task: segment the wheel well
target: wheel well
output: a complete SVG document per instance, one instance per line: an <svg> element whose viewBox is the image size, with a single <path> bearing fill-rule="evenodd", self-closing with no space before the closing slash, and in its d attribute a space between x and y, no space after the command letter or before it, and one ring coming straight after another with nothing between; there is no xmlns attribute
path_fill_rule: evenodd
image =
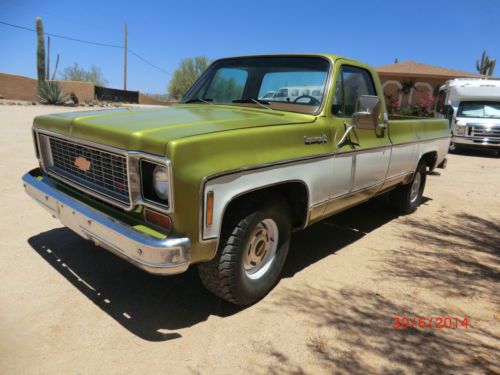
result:
<svg viewBox="0 0 500 375"><path fill-rule="evenodd" d="M231 220L243 213L245 214L256 208L259 203L275 194L281 196L288 204L291 212L293 229L299 229L304 227L307 219L309 198L308 189L304 182L298 181L291 181L264 187L259 189L244 193L232 199L224 211L224 215L222 223L222 229L227 220Z"/></svg>
<svg viewBox="0 0 500 375"><path fill-rule="evenodd" d="M421 159L427 166L429 170L430 171L431 171L435 168L437 160L437 152L433 151L434 152L429 152L423 155L422 155Z"/></svg>

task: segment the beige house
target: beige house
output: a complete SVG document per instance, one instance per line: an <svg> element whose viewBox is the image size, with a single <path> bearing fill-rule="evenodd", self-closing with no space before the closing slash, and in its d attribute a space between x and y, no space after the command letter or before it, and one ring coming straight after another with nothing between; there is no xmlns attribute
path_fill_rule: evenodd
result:
<svg viewBox="0 0 500 375"><path fill-rule="evenodd" d="M398 100L399 106L412 105L423 99L436 96L440 86L448 80L456 78L482 78L482 75L425 64L412 61L405 61L392 64L380 66L376 68L380 78L386 99L394 98Z"/></svg>

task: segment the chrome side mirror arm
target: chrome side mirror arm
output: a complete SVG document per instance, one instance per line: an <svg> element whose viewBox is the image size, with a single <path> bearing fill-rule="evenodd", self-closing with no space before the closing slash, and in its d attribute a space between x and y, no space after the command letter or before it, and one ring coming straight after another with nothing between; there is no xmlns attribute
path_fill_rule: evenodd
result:
<svg viewBox="0 0 500 375"><path fill-rule="evenodd" d="M382 124L378 124L377 127L381 129L387 129L389 118L389 117L387 113L388 112L384 112L383 116L383 120Z"/></svg>
<svg viewBox="0 0 500 375"><path fill-rule="evenodd" d="M359 138L357 134L355 125L349 124L348 125L345 121L344 123L344 127L345 125L346 129L342 137L338 143L337 142L337 147L342 147L347 144L354 146L360 146L359 142ZM350 140L350 136L351 130L355 136L357 142L354 142Z"/></svg>

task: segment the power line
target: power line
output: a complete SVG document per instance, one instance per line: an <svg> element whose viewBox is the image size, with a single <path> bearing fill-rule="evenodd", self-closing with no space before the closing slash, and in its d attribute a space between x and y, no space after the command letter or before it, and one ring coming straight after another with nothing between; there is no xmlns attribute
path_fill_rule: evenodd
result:
<svg viewBox="0 0 500 375"><path fill-rule="evenodd" d="M91 41L75 38L69 37L62 35L51 33L44 32L44 35L51 36L58 38L72 41L82 43L99 46L105 47L116 48L124 49L124 46L120 45L111 44ZM152 67L166 74L170 75L171 73L154 64L130 49L126 49L136 57ZM2 21L0 21L0 24L28 31L35 32L37 31L31 28L10 23Z"/></svg>
<svg viewBox="0 0 500 375"><path fill-rule="evenodd" d="M44 35L52 36L58 38L64 39L77 42L101 46L115 48L123 48L123 46L104 43L96 42L85 40L69 37L57 34L44 32ZM3 24L12 27L29 31L34 32L36 32L36 30L31 28L26 27L5 22L0 20L0 24Z"/></svg>
<svg viewBox="0 0 500 375"><path fill-rule="evenodd" d="M147 60L143 57L139 55L135 52L129 48L126 50L139 59L153 67L166 74L171 75L171 73L154 64Z"/></svg>

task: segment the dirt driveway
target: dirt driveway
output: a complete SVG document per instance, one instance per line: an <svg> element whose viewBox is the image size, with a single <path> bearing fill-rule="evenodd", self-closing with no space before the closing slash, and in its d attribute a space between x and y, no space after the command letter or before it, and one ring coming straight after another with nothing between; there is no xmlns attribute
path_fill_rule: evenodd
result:
<svg viewBox="0 0 500 375"><path fill-rule="evenodd" d="M20 177L25 171L36 166L30 132L32 118L38 114L65 110L52 107L0 106L0 135L1 204L4 216L0 223L2 246L0 253L0 374L124 374L213 373L382 374L499 374L500 352L500 158L486 154L450 155L449 168L429 177L424 203L414 215L398 217L379 199L322 222L295 236L282 280L266 298L253 306L243 309L221 302L204 290L194 269L176 277L162 278L146 274L63 228L23 192ZM437 317L468 318L468 328L393 329L393 317L437 319Z"/></svg>

